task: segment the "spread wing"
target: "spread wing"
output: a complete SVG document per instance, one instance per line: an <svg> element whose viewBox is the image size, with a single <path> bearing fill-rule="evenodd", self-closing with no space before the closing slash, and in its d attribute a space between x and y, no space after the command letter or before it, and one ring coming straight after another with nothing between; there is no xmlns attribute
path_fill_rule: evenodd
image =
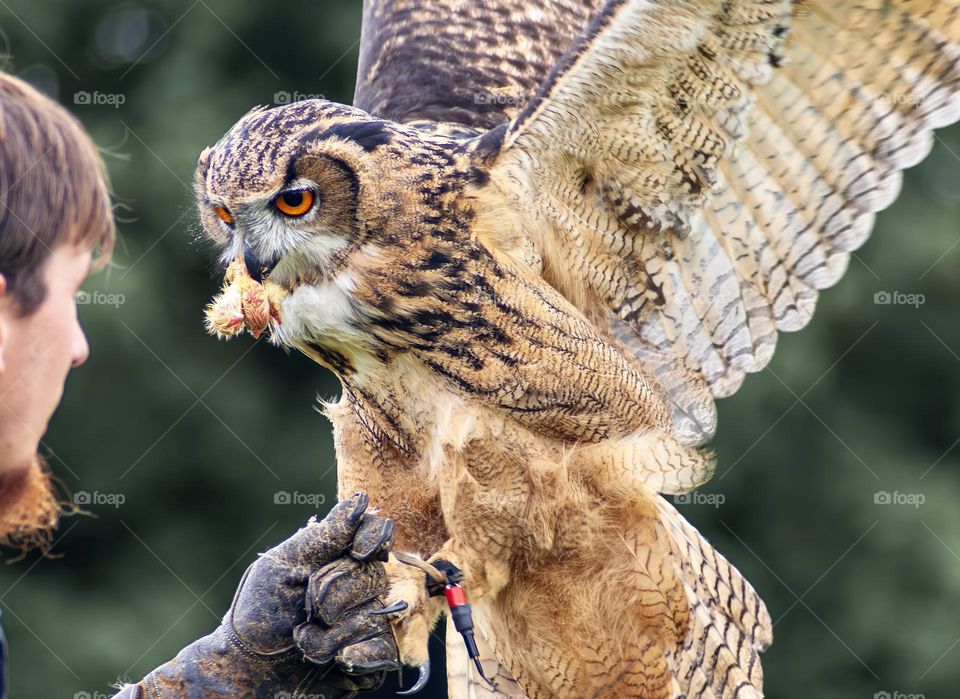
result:
<svg viewBox="0 0 960 699"><path fill-rule="evenodd" d="M363 24L355 105L377 116L403 123L421 119L453 123L488 129L515 116L536 91L543 79L587 22L596 0L502 0L478 2L474 0L364 0Z"/></svg>
<svg viewBox="0 0 960 699"><path fill-rule="evenodd" d="M491 171L491 185L477 192L479 230L500 241L504 224L519 228L540 254L544 277L658 376L681 416L683 438L700 444L714 433L713 399L735 393L747 373L761 370L772 356L778 332L800 330L812 316L819 291L839 281L853 252L867 239L876 213L892 203L900 190L902 170L919 162L932 148L933 130L960 117L960 0L607 0L545 80L536 96L505 129L501 151Z"/></svg>

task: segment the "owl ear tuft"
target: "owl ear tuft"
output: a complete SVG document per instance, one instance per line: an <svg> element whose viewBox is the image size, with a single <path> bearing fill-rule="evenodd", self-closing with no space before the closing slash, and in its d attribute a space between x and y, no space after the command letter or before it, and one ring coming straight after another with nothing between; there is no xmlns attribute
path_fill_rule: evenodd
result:
<svg viewBox="0 0 960 699"><path fill-rule="evenodd" d="M199 154L194 176L194 182L195 192L198 199L202 199L204 195L206 187L206 176L209 169L210 159L213 149L208 146Z"/></svg>
<svg viewBox="0 0 960 699"><path fill-rule="evenodd" d="M198 158L197 167L197 172L203 171L204 173L208 169L210 157L213 150L212 147L208 146L203 149Z"/></svg>
<svg viewBox="0 0 960 699"><path fill-rule="evenodd" d="M254 114L261 112L267 111L273 108L271 105L256 105L246 112L240 120L241 121Z"/></svg>

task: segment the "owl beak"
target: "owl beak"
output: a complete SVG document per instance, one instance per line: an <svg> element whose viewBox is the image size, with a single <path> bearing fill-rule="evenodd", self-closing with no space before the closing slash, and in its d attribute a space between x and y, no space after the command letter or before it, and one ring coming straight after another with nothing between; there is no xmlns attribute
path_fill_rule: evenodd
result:
<svg viewBox="0 0 960 699"><path fill-rule="evenodd" d="M243 259L249 276L257 282L262 284L264 276L269 274L273 267L273 264L267 265L257 256L249 245L245 243L243 251Z"/></svg>

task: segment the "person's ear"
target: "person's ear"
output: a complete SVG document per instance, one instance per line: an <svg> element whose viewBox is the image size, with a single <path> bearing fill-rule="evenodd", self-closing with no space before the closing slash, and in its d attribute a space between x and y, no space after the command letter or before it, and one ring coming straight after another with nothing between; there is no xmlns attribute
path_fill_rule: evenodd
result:
<svg viewBox="0 0 960 699"><path fill-rule="evenodd" d="M4 275L0 272L0 373L5 372L5 355L10 336L10 329L11 315L13 312L13 301L10 297L7 280Z"/></svg>

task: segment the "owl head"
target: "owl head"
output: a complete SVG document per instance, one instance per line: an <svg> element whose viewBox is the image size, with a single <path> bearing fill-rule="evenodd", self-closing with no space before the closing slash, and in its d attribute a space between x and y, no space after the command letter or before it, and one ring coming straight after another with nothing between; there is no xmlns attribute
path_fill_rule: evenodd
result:
<svg viewBox="0 0 960 699"><path fill-rule="evenodd" d="M274 108L256 108L240 119L218 143L201 154L194 179L202 227L217 246L223 265L242 258L250 276L257 281L266 279L286 292L280 311L281 324L271 336L276 343L299 348L370 344L372 318L384 325L404 309L403 290L418 275L432 271L416 261L431 258L431 237L441 235L448 241L469 227L458 213L458 191L475 173L465 140L380 120L360 110L320 100L310 100ZM425 283L416 287L426 293Z"/></svg>
<svg viewBox="0 0 960 699"><path fill-rule="evenodd" d="M317 275L330 276L343 264L374 222L368 220L366 204L378 195L374 173L379 165L375 151L393 140L389 123L375 119L364 112L320 100L310 100L275 108L255 108L239 120L216 145L202 151L195 175L197 202L204 230L219 247L224 264L242 255L253 278L271 274L274 282L284 284L291 273L313 269ZM285 258L293 252L310 263L293 265Z"/></svg>

